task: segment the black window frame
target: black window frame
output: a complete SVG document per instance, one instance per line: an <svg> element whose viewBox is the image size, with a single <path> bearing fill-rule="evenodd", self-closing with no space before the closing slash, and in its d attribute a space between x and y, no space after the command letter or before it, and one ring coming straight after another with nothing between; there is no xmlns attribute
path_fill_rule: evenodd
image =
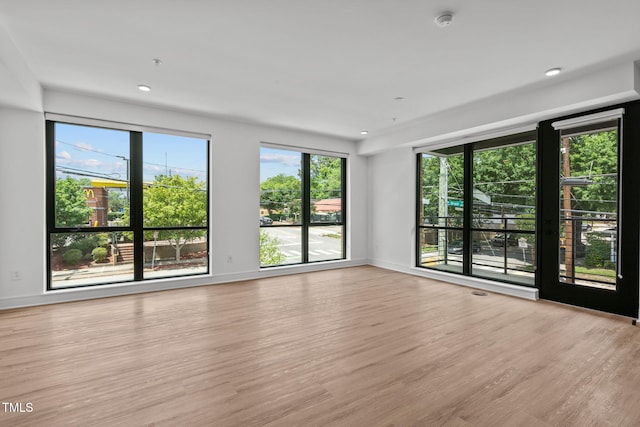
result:
<svg viewBox="0 0 640 427"><path fill-rule="evenodd" d="M484 279L536 288L537 271L535 269L533 283L525 283L515 280L509 280L508 275L492 277L481 274L473 274L473 232L496 231L473 225L473 171L474 153L478 151L527 143L533 143L536 148L536 165L539 161L537 130L532 130L484 140L451 146L446 148L416 153L416 220L415 255L415 266L419 268ZM454 153L462 153L464 166L463 189L463 222L461 227L455 227L421 224L422 196L422 157L425 153L448 156ZM461 271L422 264L422 234L424 230L434 230L440 229L461 231L463 244L462 251L462 267ZM505 230L505 237L507 231L519 234L524 234L536 236L536 230ZM507 264L507 241L503 249L504 266L505 274L508 269ZM536 170L536 188L538 188L539 175ZM537 228L537 213L533 222ZM538 209L538 200L536 194L536 213ZM536 260L538 250L536 245Z"/></svg>
<svg viewBox="0 0 640 427"><path fill-rule="evenodd" d="M462 241L467 242L465 225L469 222L466 213L466 209L463 208L462 220L462 225L449 225L448 218L438 216L438 224L425 224L420 220L423 218L422 191L422 166L423 154L430 154L440 157L449 157L455 155L461 155L463 160L463 178L466 177L466 169L467 165L466 160L468 156L465 146L460 145L437 150L427 153L417 153L417 173L416 180L417 184L416 199L416 266L422 268L430 268L422 265L422 233L426 230L434 230L439 231L444 230L448 235L451 232L457 232L462 233ZM463 243L462 251L463 259L462 266L462 272L455 269L445 270L454 274L466 274L466 264L464 261L467 245ZM465 197L468 191L466 179L463 179L463 207L466 206ZM438 259L437 262L444 261L448 264L448 247L445 247L444 255L444 259ZM445 218L445 225L440 225L440 219ZM447 234L445 242L448 245L449 239Z"/></svg>
<svg viewBox="0 0 640 427"><path fill-rule="evenodd" d="M337 153L318 153L311 151L307 152L299 151L283 146L278 146L277 149L301 153L301 219L300 223L292 224L260 224L260 229L279 228L300 228L301 232L301 261L296 263L292 263L268 265L261 265L258 259L260 269L337 261L347 259L347 194L346 190L347 186L347 158ZM339 220L327 222L317 221L312 221L311 214L311 156L320 156L337 158L341 160L341 216ZM341 226L343 231L341 244L342 253L340 257L319 260L309 261L309 229L315 227L321 226Z"/></svg>
<svg viewBox="0 0 640 427"><path fill-rule="evenodd" d="M119 128L110 122L95 124L87 124L82 121L78 122L55 119L45 119L46 184L46 213L47 276L46 291L53 291L76 288L95 287L116 284L146 282L153 280L209 275L211 271L210 241L211 211L210 206L211 172L211 137L201 138L207 141L206 158L207 171L206 190L206 206L207 220L205 226L144 227L143 198L143 136L145 132L181 135L185 133L151 128L147 130L137 130L127 129L128 125ZM56 124L64 124L125 132L129 132L129 203L130 217L129 226L61 227L56 226L55 207L56 199L55 128ZM133 280L106 280L100 283L82 284L75 284L67 286L52 286L52 258L51 253L52 235L58 233L113 233L116 232L128 232L133 234ZM201 230L205 231L207 238L206 253L207 263L205 272L191 273L177 275L157 276L148 278L144 278L144 232L178 229ZM145 129L145 126L133 126Z"/></svg>

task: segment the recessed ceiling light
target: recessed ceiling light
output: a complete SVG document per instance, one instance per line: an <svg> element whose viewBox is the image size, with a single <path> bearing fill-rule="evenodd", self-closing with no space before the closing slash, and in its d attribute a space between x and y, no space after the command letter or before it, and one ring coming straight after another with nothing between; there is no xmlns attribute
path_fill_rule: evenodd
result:
<svg viewBox="0 0 640 427"><path fill-rule="evenodd" d="M402 101L403 101L407 98L400 96L395 98L394 99L394 100L399 102Z"/></svg>
<svg viewBox="0 0 640 427"><path fill-rule="evenodd" d="M367 135L368 133L368 131L367 130L363 130L359 133L362 135Z"/></svg>
<svg viewBox="0 0 640 427"><path fill-rule="evenodd" d="M545 74L545 75L549 77L558 75L561 71L561 68L557 67L556 68L552 68L546 71Z"/></svg>
<svg viewBox="0 0 640 427"><path fill-rule="evenodd" d="M147 85L140 84L139 86L138 84L138 89L141 91L145 92L149 92L151 91L151 87Z"/></svg>
<svg viewBox="0 0 640 427"><path fill-rule="evenodd" d="M152 59L152 63L156 66L160 66L162 64L162 60L157 58L153 58L155 59Z"/></svg>

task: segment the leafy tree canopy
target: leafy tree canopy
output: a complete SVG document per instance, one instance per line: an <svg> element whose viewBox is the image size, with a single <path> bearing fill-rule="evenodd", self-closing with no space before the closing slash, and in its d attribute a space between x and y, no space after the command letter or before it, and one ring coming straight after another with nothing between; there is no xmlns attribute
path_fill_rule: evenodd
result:
<svg viewBox="0 0 640 427"><path fill-rule="evenodd" d="M144 226L149 227L192 226L205 226L207 218L207 203L205 183L194 177L183 178L178 175L171 176L159 175L151 185L144 190L143 197Z"/></svg>
<svg viewBox="0 0 640 427"><path fill-rule="evenodd" d="M617 163L618 159L617 152L617 131L609 131L592 134L581 135L569 138L570 173L572 177L583 177L592 182L587 186L572 186L571 191L573 202L573 209L601 212L609 212L613 213L617 211Z"/></svg>
<svg viewBox="0 0 640 427"><path fill-rule="evenodd" d="M311 200L321 200L341 197L342 179L342 163L341 158L313 155L310 160L310 178Z"/></svg>
<svg viewBox="0 0 640 427"><path fill-rule="evenodd" d="M183 178L178 175L171 176L159 175L155 180L143 193L143 201L144 223L145 227L199 226L205 226L207 219L207 194L204 182L198 181L196 177ZM168 241L176 251L176 260L180 261L180 249L188 242L205 234L205 230L163 230L158 232L158 239Z"/></svg>
<svg viewBox="0 0 640 427"><path fill-rule="evenodd" d="M86 185L85 180L78 180L70 177L56 179L55 190L56 194L55 203L55 213L56 225L59 227L76 227L84 225L87 223L91 214L91 208L87 206L86 200L87 198L82 187Z"/></svg>
<svg viewBox="0 0 640 427"><path fill-rule="evenodd" d="M261 206L265 207L271 215L273 211L282 212L288 209L290 215L300 214L301 194L301 183L300 179L294 176L281 174L265 179L260 185L261 195Z"/></svg>
<svg viewBox="0 0 640 427"><path fill-rule="evenodd" d="M473 161L473 184L475 189L490 197L493 206L486 206L474 196L474 216L483 217L498 214L510 214L522 219L534 214L535 204L536 144L523 144L474 152ZM617 131L613 130L569 137L569 160L571 177L586 178L590 183L584 186L571 186L572 209L577 210L597 212L616 212L617 189ZM422 186L423 214L426 218L439 216L439 188L442 172L441 157L422 155ZM447 183L447 199L463 200L463 155L455 155L444 158ZM448 216L456 216L456 211L448 208ZM562 171L565 154L561 154L560 167Z"/></svg>

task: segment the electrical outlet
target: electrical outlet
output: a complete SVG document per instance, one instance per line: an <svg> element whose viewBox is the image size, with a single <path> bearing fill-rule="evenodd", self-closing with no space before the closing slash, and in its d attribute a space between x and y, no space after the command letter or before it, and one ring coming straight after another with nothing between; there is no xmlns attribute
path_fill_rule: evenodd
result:
<svg viewBox="0 0 640 427"><path fill-rule="evenodd" d="M20 271L15 270L10 272L10 277L12 281L18 281L22 279L22 276Z"/></svg>

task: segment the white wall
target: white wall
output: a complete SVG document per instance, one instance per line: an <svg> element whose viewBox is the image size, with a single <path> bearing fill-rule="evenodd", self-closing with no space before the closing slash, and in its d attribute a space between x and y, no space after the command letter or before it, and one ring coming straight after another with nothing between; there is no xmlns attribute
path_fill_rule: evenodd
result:
<svg viewBox="0 0 640 427"><path fill-rule="evenodd" d="M415 224L416 158L411 148L399 148L370 157L368 163L370 212L369 216L370 260L374 265L400 270L406 270L413 265L413 248Z"/></svg>
<svg viewBox="0 0 640 427"><path fill-rule="evenodd" d="M33 111L41 111L42 107L42 91L40 83L35 76L24 59L21 53L6 30L6 25L2 16L0 13L0 107L11 107L25 109Z"/></svg>
<svg viewBox="0 0 640 427"><path fill-rule="evenodd" d="M166 279L133 284L45 292L46 271L45 224L45 151L43 114L8 108L0 109L0 176L2 183L0 218L0 308L114 295L125 293L222 282L333 267L363 264L367 262L366 158L358 156L354 142L317 135L232 121L56 91L44 91L44 109L48 112L172 129L212 134L211 155L211 206L212 276ZM323 264L259 270L259 225L257 219L259 204L259 153L261 141L349 153L348 200L348 260ZM22 279L12 281L11 274L18 271ZM228 255L232 257L233 263L227 263Z"/></svg>
<svg viewBox="0 0 640 427"><path fill-rule="evenodd" d="M44 147L44 123L42 114L23 110L0 109L0 272L0 299L10 298L42 293L44 286L43 278L45 271L44 245L45 227L44 202L45 198L44 185L45 166ZM15 271L19 272L20 280L13 280L10 274Z"/></svg>

